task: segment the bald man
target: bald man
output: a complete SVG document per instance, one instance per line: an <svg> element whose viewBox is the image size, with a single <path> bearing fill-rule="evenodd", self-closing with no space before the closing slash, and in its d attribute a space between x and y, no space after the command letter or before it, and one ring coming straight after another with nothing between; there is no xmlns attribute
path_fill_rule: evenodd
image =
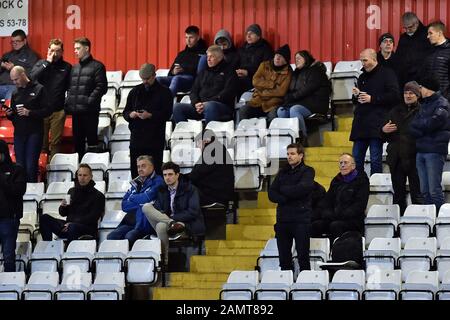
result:
<svg viewBox="0 0 450 320"><path fill-rule="evenodd" d="M356 166L356 170L360 171L364 171L364 161L367 150L370 146L370 174L378 173L382 173L382 145L381 130L386 121L387 114L392 107L400 101L400 92L396 76L392 70L377 63L377 54L375 50L370 48L363 50L360 54L360 60L363 66L362 73L359 78L356 86L352 89L353 97L353 103L355 104L354 117L350 138L353 143L353 154L355 158Z"/></svg>
<svg viewBox="0 0 450 320"><path fill-rule="evenodd" d="M43 137L43 119L51 114L51 107L45 102L48 101L46 91L42 85L29 79L26 74L24 68L20 66L16 66L11 69L10 77L16 88L12 94L11 102L11 106L6 112L7 118L12 121L14 128L14 148L17 163L26 169L27 177L27 182L37 182L38 164Z"/></svg>

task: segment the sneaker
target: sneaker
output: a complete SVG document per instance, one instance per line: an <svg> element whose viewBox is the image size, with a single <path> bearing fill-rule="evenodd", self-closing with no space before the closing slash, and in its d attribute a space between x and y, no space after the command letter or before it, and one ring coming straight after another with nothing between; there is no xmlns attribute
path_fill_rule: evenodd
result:
<svg viewBox="0 0 450 320"><path fill-rule="evenodd" d="M180 222L172 221L170 224L167 232L168 236L173 238L178 235L181 236L181 235L185 230L185 226L184 224Z"/></svg>

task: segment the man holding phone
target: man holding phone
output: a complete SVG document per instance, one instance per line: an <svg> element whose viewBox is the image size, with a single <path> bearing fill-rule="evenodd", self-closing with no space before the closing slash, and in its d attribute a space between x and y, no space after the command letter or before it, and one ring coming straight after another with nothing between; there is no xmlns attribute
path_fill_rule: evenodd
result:
<svg viewBox="0 0 450 320"><path fill-rule="evenodd" d="M139 156L144 155L149 155L153 157L155 170L160 175L163 155L165 136L165 124L170 118L172 114L173 100L170 90L156 81L155 65L146 63L141 66L139 73L142 80L142 84L135 86L128 95L127 102L123 114L125 120L129 122L129 128L131 133L130 142L130 160L132 177L134 178L138 176L136 163Z"/></svg>

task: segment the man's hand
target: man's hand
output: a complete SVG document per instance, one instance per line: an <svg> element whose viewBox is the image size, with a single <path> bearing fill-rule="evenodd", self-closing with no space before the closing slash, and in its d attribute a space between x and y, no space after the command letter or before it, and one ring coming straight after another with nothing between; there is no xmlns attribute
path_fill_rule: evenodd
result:
<svg viewBox="0 0 450 320"><path fill-rule="evenodd" d="M11 71L11 70L14 66L14 64L10 62L2 62L1 65L1 67L9 71Z"/></svg>
<svg viewBox="0 0 450 320"><path fill-rule="evenodd" d="M143 120L150 119L152 116L152 114L145 110L144 110L141 112L137 113L138 117Z"/></svg>
<svg viewBox="0 0 450 320"><path fill-rule="evenodd" d="M183 72L185 70L180 66L182 65L176 64L175 63L174 68L172 71L173 74L176 75Z"/></svg>
<svg viewBox="0 0 450 320"><path fill-rule="evenodd" d="M247 77L248 75L248 71L244 69L237 69L236 72L239 78L240 77Z"/></svg>
<svg viewBox="0 0 450 320"><path fill-rule="evenodd" d="M361 92L361 90L358 96L358 102L362 104L369 103L371 102L371 96L366 93L367 92Z"/></svg>
<svg viewBox="0 0 450 320"><path fill-rule="evenodd" d="M30 110L25 108L26 107L17 107L17 113L19 116L23 116L28 117L30 113Z"/></svg>
<svg viewBox="0 0 450 320"><path fill-rule="evenodd" d="M48 49L47 56L46 60L50 63L52 63L54 60L56 54L54 53L56 52L52 52L51 49Z"/></svg>
<svg viewBox="0 0 450 320"><path fill-rule="evenodd" d="M13 110L11 108L7 108L5 112L7 116L12 116L13 114Z"/></svg>
<svg viewBox="0 0 450 320"><path fill-rule="evenodd" d="M135 111L133 111L129 114L130 118L134 119L139 117L138 113Z"/></svg>
<svg viewBox="0 0 450 320"><path fill-rule="evenodd" d="M62 227L61 232L67 232L69 227L70 223L66 223L65 225L64 223L63 229Z"/></svg>
<svg viewBox="0 0 450 320"><path fill-rule="evenodd" d="M397 124L392 123L390 119L389 122L385 125L383 126L382 131L385 133L391 133L397 131L398 129L396 125Z"/></svg>
<svg viewBox="0 0 450 320"><path fill-rule="evenodd" d="M197 112L197 113L202 114L204 110L204 104L202 102L198 102L200 103L195 104L195 108Z"/></svg>
<svg viewBox="0 0 450 320"><path fill-rule="evenodd" d="M352 93L354 96L358 96L360 94L360 90L356 87L353 87L352 89Z"/></svg>

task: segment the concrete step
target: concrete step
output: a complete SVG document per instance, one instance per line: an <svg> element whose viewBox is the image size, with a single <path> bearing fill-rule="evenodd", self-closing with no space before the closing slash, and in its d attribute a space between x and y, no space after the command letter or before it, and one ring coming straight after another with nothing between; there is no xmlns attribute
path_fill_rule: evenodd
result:
<svg viewBox="0 0 450 320"><path fill-rule="evenodd" d="M208 249L220 249L218 248L227 249L251 249L249 248L259 249L264 247L266 243L266 241L261 240L257 241L241 240L206 240L205 243L205 247Z"/></svg>
<svg viewBox="0 0 450 320"><path fill-rule="evenodd" d="M190 268L191 272L200 273L207 273L213 271L220 273L230 273L234 270L254 270L254 269L258 255L253 255L251 256L239 256L238 260L235 256L192 256L190 260Z"/></svg>
<svg viewBox="0 0 450 320"><path fill-rule="evenodd" d="M340 131L351 131L353 121L353 117L339 117L337 123L337 130Z"/></svg>
<svg viewBox="0 0 450 320"><path fill-rule="evenodd" d="M271 216L249 217L239 217L238 220L239 224L244 225L274 225L276 222L276 214L275 214Z"/></svg>
<svg viewBox="0 0 450 320"><path fill-rule="evenodd" d="M275 234L273 226L257 225L227 225L226 238L230 240L261 240L266 241L270 238L273 238Z"/></svg>
<svg viewBox="0 0 450 320"><path fill-rule="evenodd" d="M220 256L258 256L260 253L261 249L257 248L249 248L229 249L220 248L208 249L207 247L206 251L206 255L209 256L215 256L213 255Z"/></svg>
<svg viewBox="0 0 450 320"><path fill-rule="evenodd" d="M272 208L268 209L239 209L238 212L239 217L259 217L272 216L276 214L276 208Z"/></svg>
<svg viewBox="0 0 450 320"><path fill-rule="evenodd" d="M341 131L337 132L324 132L323 135L323 141L324 141L323 145L326 147L351 147L353 146L353 142L349 141L350 133L351 132L344 131Z"/></svg>
<svg viewBox="0 0 450 320"><path fill-rule="evenodd" d="M220 282L225 283L228 278L229 273L205 273L183 272L177 272L175 273L170 273L168 276L170 286L181 286L185 283L192 282L190 283L199 282Z"/></svg>
<svg viewBox="0 0 450 320"><path fill-rule="evenodd" d="M221 289L203 289L205 288L198 289L186 288L188 289L182 288L155 288L153 292L153 299L156 300L218 300Z"/></svg>

